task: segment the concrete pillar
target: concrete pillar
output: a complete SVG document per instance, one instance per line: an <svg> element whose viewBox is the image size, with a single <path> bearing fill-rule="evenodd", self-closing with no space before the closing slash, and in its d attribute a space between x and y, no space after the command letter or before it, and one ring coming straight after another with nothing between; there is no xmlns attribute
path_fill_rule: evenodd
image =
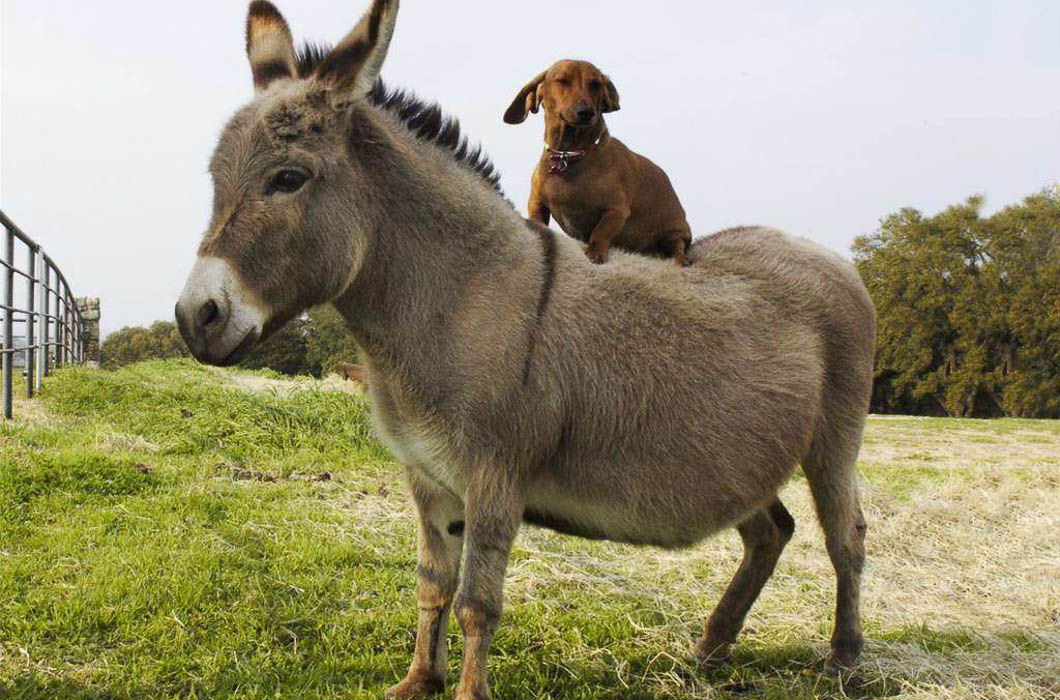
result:
<svg viewBox="0 0 1060 700"><path fill-rule="evenodd" d="M98 368L100 363L100 302L99 298L80 297L75 300L84 322L83 351L83 360L84 364L91 367Z"/></svg>

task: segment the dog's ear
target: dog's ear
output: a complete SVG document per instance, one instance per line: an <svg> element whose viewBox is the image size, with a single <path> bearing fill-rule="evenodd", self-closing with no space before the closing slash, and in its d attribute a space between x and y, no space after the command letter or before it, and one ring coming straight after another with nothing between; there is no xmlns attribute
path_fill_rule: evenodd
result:
<svg viewBox="0 0 1060 700"><path fill-rule="evenodd" d="M530 112L538 113L541 103L541 91L547 70L539 74L520 90L513 101L504 114L504 122L511 124L517 124L522 123Z"/></svg>
<svg viewBox="0 0 1060 700"><path fill-rule="evenodd" d="M619 93L611 79L605 76L605 81L604 96L602 100L601 109L602 113L608 113L618 111L620 107Z"/></svg>

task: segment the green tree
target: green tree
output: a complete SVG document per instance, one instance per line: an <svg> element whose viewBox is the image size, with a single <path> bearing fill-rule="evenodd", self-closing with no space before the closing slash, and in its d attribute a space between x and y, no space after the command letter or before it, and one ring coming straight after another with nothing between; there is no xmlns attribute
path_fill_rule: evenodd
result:
<svg viewBox="0 0 1060 700"><path fill-rule="evenodd" d="M310 374L319 377L319 370L307 363L307 348L305 340L308 322L300 318L293 320L256 347L238 364L242 367L252 369L268 368L281 373L291 375Z"/></svg>
<svg viewBox="0 0 1060 700"><path fill-rule="evenodd" d="M313 308L304 316L289 323L266 341L239 364L249 368L267 367L284 374L306 374L318 377L331 373L340 372L343 363L355 362L358 354L357 347L342 318L329 304Z"/></svg>
<svg viewBox="0 0 1060 700"><path fill-rule="evenodd" d="M327 374L340 372L343 364L357 362L358 349L340 314L330 305L313 308L309 313L310 321L306 337L307 351L307 362L316 368L318 376Z"/></svg>
<svg viewBox="0 0 1060 700"><path fill-rule="evenodd" d="M284 374L320 376L341 371L342 363L355 362L358 354L357 348L340 315L329 305L314 308L307 314L290 322L258 346L239 363L241 367L252 369L268 368ZM175 323L164 321L157 321L149 327L126 327L106 337L101 350L103 368L111 369L145 360L187 356L190 354L180 335Z"/></svg>
<svg viewBox="0 0 1060 700"><path fill-rule="evenodd" d="M1008 415L1025 416L1060 417L1060 188L1055 187L1027 198L1020 206L1008 207L994 217L1004 237L998 235L998 245L1003 251L998 275L1005 290L1003 309L1009 335L999 372L1002 382L1002 403Z"/></svg>
<svg viewBox="0 0 1060 700"><path fill-rule="evenodd" d="M181 338L175 322L157 321L148 328L140 327L125 327L107 336L101 347L101 366L106 369L112 369L129 364L149 359L162 359L186 356L190 354Z"/></svg>
<svg viewBox="0 0 1060 700"><path fill-rule="evenodd" d="M904 209L883 219L879 231L854 241L855 262L878 309L878 338L873 410L965 416L1018 415L1054 416L1060 414L1060 273L1059 263L1060 197L1044 191L987 219L981 216L982 197L973 197L930 218L913 209Z"/></svg>

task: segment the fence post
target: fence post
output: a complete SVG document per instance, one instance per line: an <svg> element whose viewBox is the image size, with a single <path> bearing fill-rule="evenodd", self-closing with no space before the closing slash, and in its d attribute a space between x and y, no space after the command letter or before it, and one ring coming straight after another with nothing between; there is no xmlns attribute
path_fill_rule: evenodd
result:
<svg viewBox="0 0 1060 700"><path fill-rule="evenodd" d="M13 291L14 269L14 231L5 225L5 259L7 266L4 271L4 300L3 347L5 351L2 356L3 383L2 387L3 399L3 416L8 419L12 418L12 388L13 354L13 326L12 309L14 305Z"/></svg>
<svg viewBox="0 0 1060 700"><path fill-rule="evenodd" d="M78 306L76 298L73 298L74 308L74 321L77 332L77 343L75 347L75 360L79 366L83 364L84 329L82 312Z"/></svg>
<svg viewBox="0 0 1060 700"><path fill-rule="evenodd" d="M25 317L25 339L26 343L25 362L26 394L27 398L32 398L34 393L35 320L36 264L36 251L33 246L29 246L27 260L27 303Z"/></svg>
<svg viewBox="0 0 1060 700"><path fill-rule="evenodd" d="M72 336L73 340L72 347L72 361L76 364L80 364L80 354L79 350L81 339L79 315L75 301L71 295L70 300L73 304L71 314Z"/></svg>
<svg viewBox="0 0 1060 700"><path fill-rule="evenodd" d="M44 270L44 296L41 308L44 315L44 345L43 349L44 355L42 366L43 375L47 377L50 373L51 360L50 356L51 352L52 323L51 314L51 266L46 256L42 253L42 258Z"/></svg>
<svg viewBox="0 0 1060 700"><path fill-rule="evenodd" d="M59 275L58 270L56 270L55 303L54 313L55 331L55 350L54 367L57 369L62 367L63 363L63 317L61 313L62 287L62 279Z"/></svg>
<svg viewBox="0 0 1060 700"><path fill-rule="evenodd" d="M43 378L46 370L48 342L47 309L46 303L47 299L48 272L42 248L38 248L37 254L40 282L38 286L37 317L37 328L38 342L35 383L35 388L38 393L43 385Z"/></svg>
<svg viewBox="0 0 1060 700"><path fill-rule="evenodd" d="M68 285L65 289L64 300L64 315L66 332L65 337L66 341L65 350L65 360L66 364L73 364L74 360L73 355L73 350L75 339L75 331L73 323L73 318L70 306L71 298L71 293Z"/></svg>
<svg viewBox="0 0 1060 700"><path fill-rule="evenodd" d="M64 316L66 333L65 334L66 343L65 348L65 363L70 364L74 363L73 350L75 339L75 330L73 326L73 318L70 307L71 297L70 289L66 285L64 297Z"/></svg>

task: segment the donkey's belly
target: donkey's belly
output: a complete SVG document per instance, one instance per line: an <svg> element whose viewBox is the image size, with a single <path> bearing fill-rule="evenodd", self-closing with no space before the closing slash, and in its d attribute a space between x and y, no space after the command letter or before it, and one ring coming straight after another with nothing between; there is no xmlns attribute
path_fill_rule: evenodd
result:
<svg viewBox="0 0 1060 700"><path fill-rule="evenodd" d="M551 481L538 481L528 494L523 518L526 523L585 538L675 548L691 546L709 535L731 525L732 514L713 513L697 499L664 499L667 505L654 508L646 502L635 503L603 486L583 485L579 488Z"/></svg>

